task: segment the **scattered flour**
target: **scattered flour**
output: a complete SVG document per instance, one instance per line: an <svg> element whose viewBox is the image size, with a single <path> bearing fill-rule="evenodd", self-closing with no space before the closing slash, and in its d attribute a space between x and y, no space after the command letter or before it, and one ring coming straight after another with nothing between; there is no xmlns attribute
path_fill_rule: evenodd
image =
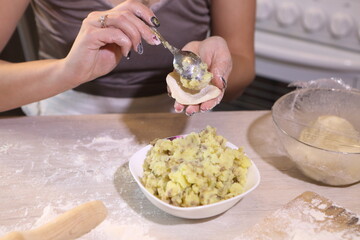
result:
<svg viewBox="0 0 360 240"><path fill-rule="evenodd" d="M293 234L290 238L289 240L342 240L346 238L343 238L342 234L335 233L327 231L322 231L316 232L312 230L311 226L308 227L310 227L309 229L305 229L295 230Z"/></svg>
<svg viewBox="0 0 360 240"><path fill-rule="evenodd" d="M125 223L121 221L115 221L117 220L107 218L95 228L91 231L78 239L89 240L87 239L102 240L156 240L149 235L149 226L142 224L130 225L129 223ZM36 228L41 226L49 222L54 219L62 213L76 206L70 202L64 205L56 207L50 204L49 204L43 209L43 213L36 221L31 228ZM123 214L126 210L123 205L121 212Z"/></svg>
<svg viewBox="0 0 360 240"><path fill-rule="evenodd" d="M329 215L322 211L330 206L324 203L319 199L313 199L310 204L299 200L292 206L288 208L282 208L276 211L270 216L266 218L260 223L256 225L247 232L234 239L236 240L351 240L360 239L360 227L359 222L354 226L347 226L350 228L340 228L337 224L333 222L335 216ZM359 218L360 216L354 216L351 217Z"/></svg>
<svg viewBox="0 0 360 240"><path fill-rule="evenodd" d="M319 199L313 199L312 198L311 203L313 206L317 206L323 202Z"/></svg>
<svg viewBox="0 0 360 240"><path fill-rule="evenodd" d="M52 220L58 216L60 212L56 211L56 210L52 205L48 205L43 209L43 213L40 218L37 219L33 226L35 228L43 225L47 223Z"/></svg>
<svg viewBox="0 0 360 240"><path fill-rule="evenodd" d="M13 147L15 145L11 144L4 144L0 146L0 154L7 154L9 149Z"/></svg>
<svg viewBox="0 0 360 240"><path fill-rule="evenodd" d="M315 222L321 221L325 221L328 217L325 213L315 209L305 209L303 213L307 215L312 217L312 219L311 220Z"/></svg>
<svg viewBox="0 0 360 240"><path fill-rule="evenodd" d="M101 237L99 236L102 235L108 240L155 240L155 238L149 236L148 234L149 230L149 226L124 225L120 225L116 223L112 223L111 221L107 220L106 220L101 224L99 225L98 229L94 229L93 235L97 235L97 237Z"/></svg>
<svg viewBox="0 0 360 240"><path fill-rule="evenodd" d="M102 133L94 137L84 137L74 142L62 140L66 144L59 144L58 139L45 139L34 143L33 136L16 143L1 139L0 140L0 200L7 198L7 206L0 206L0 237L8 232L16 230L29 230L40 226L50 221L59 215L85 202L95 200L102 200L106 206L109 213L106 219L97 227L79 239L84 240L156 240L151 236L155 226L162 225L169 229L174 225L184 224L181 220L173 219L168 223L165 214L155 208L149 208L144 204L150 204L143 195L132 178L127 166L128 159L145 145L137 142L136 138L122 138L111 133ZM269 238L265 235L261 240L273 239L290 240L304 239L309 240L327 240L360 239L358 235L354 237L342 236L341 232L328 236L329 232L318 232L314 225L288 215L280 210L277 214L283 218L278 227L282 230L286 229L286 235L278 238ZM309 217L314 221L322 222L331 216L322 215L317 210L307 209ZM325 209L327 206L318 201L312 204L319 209ZM27 161L26 156L38 156L38 161ZM159 224L153 221L156 214L164 214L157 218L162 220ZM22 198L14 195L20 187L22 191ZM227 223L221 222L219 217L219 225L226 229ZM194 224L193 226L200 228L202 227ZM24 184L29 187L24 189ZM1 185L5 181L7 185ZM250 237L243 240L251 240ZM292 221L287 221L291 217Z"/></svg>
<svg viewBox="0 0 360 240"><path fill-rule="evenodd" d="M325 204L321 204L317 206L319 210L320 209L322 210L326 209L327 205Z"/></svg>
<svg viewBox="0 0 360 240"><path fill-rule="evenodd" d="M90 149L94 149L94 150L102 152L106 151L110 151L115 149L119 149L119 147L124 146L129 146L128 144L134 140L132 138L118 139L114 139L110 136L101 136L99 137L93 138L91 142L86 144L81 144L81 142L79 142L80 147L81 145Z"/></svg>
<svg viewBox="0 0 360 240"><path fill-rule="evenodd" d="M87 137L68 144L59 144L55 139L45 139L40 142L42 147L31 146L31 142L20 144L0 144L0 159L11 156L13 160L10 166L0 166L0 172L7 174L0 176L0 181L5 178L14 182L8 189L12 192L26 180L26 184L31 186L25 194L31 196L27 202L17 203L23 207L16 209L8 209L0 215L0 236L15 230L21 231L35 228L47 223L61 214L85 202L95 200L102 200L108 209L108 216L99 226L79 239L88 240L120 240L125 239L154 240L149 234L150 224L139 215L139 211L130 206L126 195L132 194L133 198L139 199L144 198L133 181L127 167L128 160L135 152L146 145L137 142L135 138L118 138L103 133L93 138ZM16 154L20 148L28 150L28 155L35 154L33 149L37 149L36 155L41 161L24 161L24 154ZM6 216L22 216L21 220L13 221ZM117 176L121 176L121 179L115 182Z"/></svg>

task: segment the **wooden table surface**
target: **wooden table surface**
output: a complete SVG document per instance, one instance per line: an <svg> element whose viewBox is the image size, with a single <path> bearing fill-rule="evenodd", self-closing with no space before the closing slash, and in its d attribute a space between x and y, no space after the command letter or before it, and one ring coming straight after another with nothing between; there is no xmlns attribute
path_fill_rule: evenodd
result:
<svg viewBox="0 0 360 240"><path fill-rule="evenodd" d="M82 239L221 239L235 239L241 233L274 211L305 191L313 191L356 213L360 214L360 184L343 187L330 187L314 182L301 174L285 154L277 138L269 111L235 111L231 112L211 112L187 117L182 114L127 114L4 118L0 120L0 236L9 231L18 230L27 230L43 224L60 214L82 203L93 200L102 200L110 212L105 221ZM163 212L151 204L143 195L129 173L127 161L131 155L154 139L202 130L207 124L217 128L219 134L238 146L243 146L245 151L258 167L261 175L261 183L257 189L224 214L209 219L191 220L174 217Z"/></svg>

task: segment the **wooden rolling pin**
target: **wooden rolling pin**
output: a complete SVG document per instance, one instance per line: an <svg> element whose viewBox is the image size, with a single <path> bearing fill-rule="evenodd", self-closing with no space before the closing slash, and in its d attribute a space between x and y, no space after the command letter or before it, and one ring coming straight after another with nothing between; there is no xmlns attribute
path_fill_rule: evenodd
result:
<svg viewBox="0 0 360 240"><path fill-rule="evenodd" d="M0 238L0 240L68 240L72 240L80 237L85 234L89 232L98 225L106 218L107 214L107 210L105 206L102 202L97 200L85 203L70 210L62 214L53 220L46 224L37 228L27 231L18 231L12 232Z"/></svg>

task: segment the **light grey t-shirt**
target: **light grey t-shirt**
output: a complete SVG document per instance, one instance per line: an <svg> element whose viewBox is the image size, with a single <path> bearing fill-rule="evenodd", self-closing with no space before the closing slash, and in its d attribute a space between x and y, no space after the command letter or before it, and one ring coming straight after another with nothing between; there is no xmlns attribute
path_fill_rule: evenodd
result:
<svg viewBox="0 0 360 240"><path fill-rule="evenodd" d="M143 40L144 52L141 56L132 51L130 60L123 58L118 66L110 73L104 76L79 86L74 90L101 96L116 97L141 97L161 94L166 92L166 86L165 79L167 74L173 70L172 61L173 57L170 52L161 45L157 46L152 46L147 44ZM39 45L39 55L41 59L63 58L67 55L80 28L82 21L91 11L104 11L114 7L106 0L33 0L32 5L35 13L40 42ZM153 6L154 11L161 24L159 30L166 39L176 47L181 48L188 42L194 40L201 40L206 37L210 28L210 8L211 0L163 0Z"/></svg>

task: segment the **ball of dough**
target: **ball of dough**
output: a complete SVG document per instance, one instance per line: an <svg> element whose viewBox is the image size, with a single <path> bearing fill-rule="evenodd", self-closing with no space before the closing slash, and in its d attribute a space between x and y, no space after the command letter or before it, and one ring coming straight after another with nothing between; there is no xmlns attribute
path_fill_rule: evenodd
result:
<svg viewBox="0 0 360 240"><path fill-rule="evenodd" d="M211 84L209 84L205 87L199 90L194 90L183 87L180 81L180 76L176 72L172 72L167 75L166 80L168 86L171 92L171 97L175 99L178 103L186 105L195 105L217 97L221 94L221 90L215 86Z"/></svg>
<svg viewBox="0 0 360 240"><path fill-rule="evenodd" d="M303 130L300 135L299 140L314 146L321 148L327 149L327 150L344 152L355 153L360 152L360 134L349 121L343 118L337 116L331 115L325 115L318 117L316 121L310 126L304 129Z"/></svg>

